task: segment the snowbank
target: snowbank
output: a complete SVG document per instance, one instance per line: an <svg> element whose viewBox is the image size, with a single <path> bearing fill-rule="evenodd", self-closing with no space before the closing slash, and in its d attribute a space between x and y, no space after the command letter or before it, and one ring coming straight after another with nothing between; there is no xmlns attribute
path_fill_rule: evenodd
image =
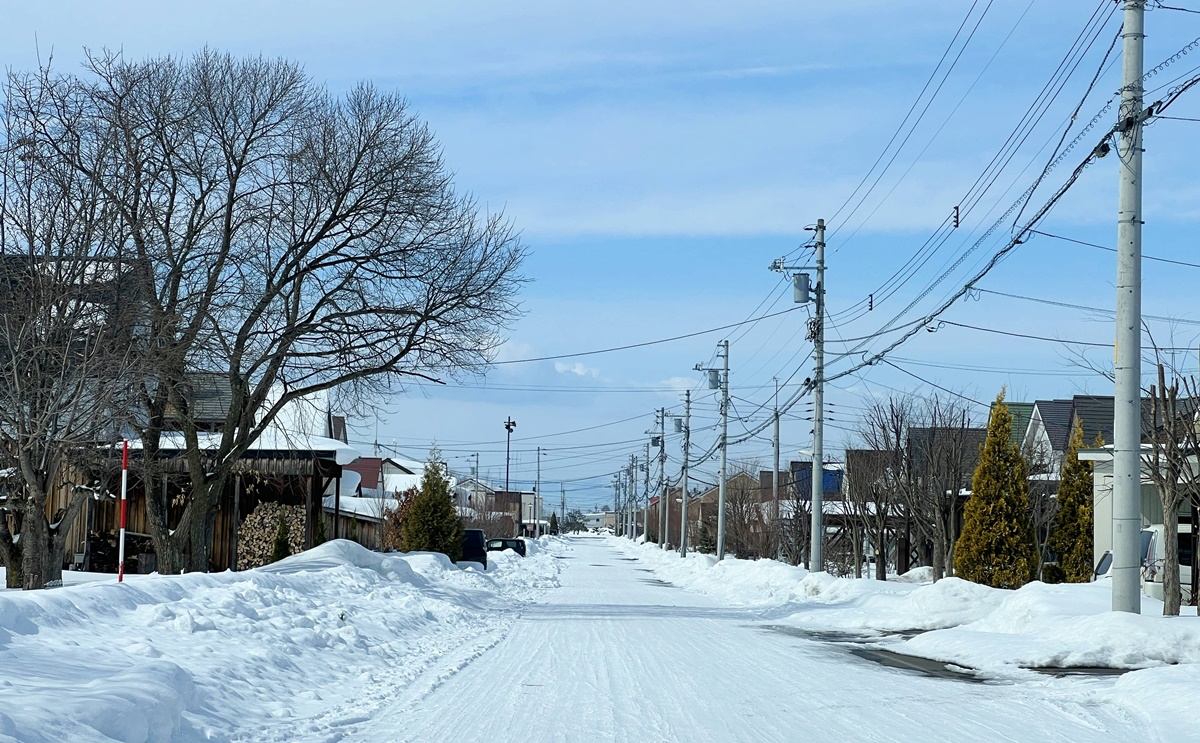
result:
<svg viewBox="0 0 1200 743"><path fill-rule="evenodd" d="M264 568L238 573L138 576L122 585L97 581L48 591L0 592L0 741L189 741L228 739L233 729L248 740L290 740L301 729L312 735L316 718L336 728L339 710L352 708L365 695L386 693L445 655L491 646L513 620L513 605L528 600L556 581L558 565L551 542L529 558L499 556L485 573L474 566L460 568L438 553L380 554L339 539Z"/></svg>

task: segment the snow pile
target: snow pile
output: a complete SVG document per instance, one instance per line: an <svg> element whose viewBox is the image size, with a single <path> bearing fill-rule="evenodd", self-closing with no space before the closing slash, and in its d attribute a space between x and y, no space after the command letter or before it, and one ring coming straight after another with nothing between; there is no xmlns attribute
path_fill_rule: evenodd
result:
<svg viewBox="0 0 1200 743"><path fill-rule="evenodd" d="M134 577L128 583L94 582L49 591L0 592L0 741L192 741L227 738L233 729L254 740L289 740L352 723L362 705L385 705L397 687L446 655L475 655L494 644L513 620L513 603L527 601L555 582L558 568L553 542L529 558L499 556L485 573L474 566L460 568L438 553L380 554L339 539L264 568L237 573Z"/></svg>
<svg viewBox="0 0 1200 743"><path fill-rule="evenodd" d="M1143 599L1144 614L1138 615L1111 611L1111 586L1102 583L1049 585L1034 582L1015 591L994 591L1004 597L994 609L977 621L912 638L903 647L904 652L996 672L1015 666L1063 668L1080 667L1139 668L1165 664L1200 663L1200 624L1194 617L1162 618L1160 603L1148 598Z"/></svg>
<svg viewBox="0 0 1200 743"><path fill-rule="evenodd" d="M787 610L789 623L813 629L890 632L951 627L981 618L1001 603L1002 594L992 589L953 578L929 584L919 582L929 573L915 570L902 581L837 578L827 573L815 573L774 560L745 560L729 557L719 562L710 554L691 553L683 560L677 553L612 537L611 544L652 566L658 578L684 588L706 594L733 605Z"/></svg>

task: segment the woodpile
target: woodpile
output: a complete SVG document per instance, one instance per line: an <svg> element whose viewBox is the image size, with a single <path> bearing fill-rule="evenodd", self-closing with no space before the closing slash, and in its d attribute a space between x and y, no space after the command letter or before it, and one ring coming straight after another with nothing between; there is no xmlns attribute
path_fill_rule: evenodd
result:
<svg viewBox="0 0 1200 743"><path fill-rule="evenodd" d="M238 531L237 558L237 570L244 570L262 566L271 562L278 527L281 513L288 527L288 541L291 554L299 553L304 547L305 525L305 514L303 506L288 506L273 502L261 502L255 509L241 524Z"/></svg>

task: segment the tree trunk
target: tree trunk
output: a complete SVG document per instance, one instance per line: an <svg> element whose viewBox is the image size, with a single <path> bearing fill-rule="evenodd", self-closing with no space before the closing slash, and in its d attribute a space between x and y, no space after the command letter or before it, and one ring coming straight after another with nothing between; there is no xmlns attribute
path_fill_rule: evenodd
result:
<svg viewBox="0 0 1200 743"><path fill-rule="evenodd" d="M861 534L859 526L856 522L851 529L851 536L853 544L853 552L855 579L862 578L863 555Z"/></svg>
<svg viewBox="0 0 1200 743"><path fill-rule="evenodd" d="M167 500L167 483L165 475L156 483L154 478L147 472L142 477L148 529L155 547L158 573L165 575L179 574L183 565L181 545L182 539L172 537L168 524L169 504Z"/></svg>
<svg viewBox="0 0 1200 743"><path fill-rule="evenodd" d="M932 557L933 579L935 582L945 577L945 561L946 553L945 540L940 523L934 530L932 552Z"/></svg>
<svg viewBox="0 0 1200 743"><path fill-rule="evenodd" d="M40 589L45 586L49 569L49 526L44 515L45 507L44 497L29 497L25 503L25 515L23 528L20 539L23 575L23 589Z"/></svg>
<svg viewBox="0 0 1200 743"><path fill-rule="evenodd" d="M6 588L13 589L23 588L24 578L21 552L19 544L13 541L13 535L9 528L7 515L0 511L0 564L3 564L6 570ZM20 517L14 513L14 520L17 534L20 534Z"/></svg>
<svg viewBox="0 0 1200 743"><path fill-rule="evenodd" d="M1176 616L1180 615L1181 596L1178 537L1178 513L1180 500L1177 496L1178 486L1175 482L1164 483L1167 497L1163 499L1163 543L1164 563L1162 576L1164 601L1163 616Z"/></svg>
<svg viewBox="0 0 1200 743"><path fill-rule="evenodd" d="M886 556L887 546L886 542L887 534L886 526L881 528L876 532L875 539L875 560L876 580L886 581Z"/></svg>

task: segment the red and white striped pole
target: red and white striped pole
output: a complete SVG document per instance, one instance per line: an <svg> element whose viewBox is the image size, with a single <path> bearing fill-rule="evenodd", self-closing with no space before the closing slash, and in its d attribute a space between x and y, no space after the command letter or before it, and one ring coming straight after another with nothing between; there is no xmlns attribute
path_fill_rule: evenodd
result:
<svg viewBox="0 0 1200 743"><path fill-rule="evenodd" d="M120 516L118 582L122 582L125 570L125 541L127 510L128 451L128 440L123 440L121 487L120 504Z"/></svg>

